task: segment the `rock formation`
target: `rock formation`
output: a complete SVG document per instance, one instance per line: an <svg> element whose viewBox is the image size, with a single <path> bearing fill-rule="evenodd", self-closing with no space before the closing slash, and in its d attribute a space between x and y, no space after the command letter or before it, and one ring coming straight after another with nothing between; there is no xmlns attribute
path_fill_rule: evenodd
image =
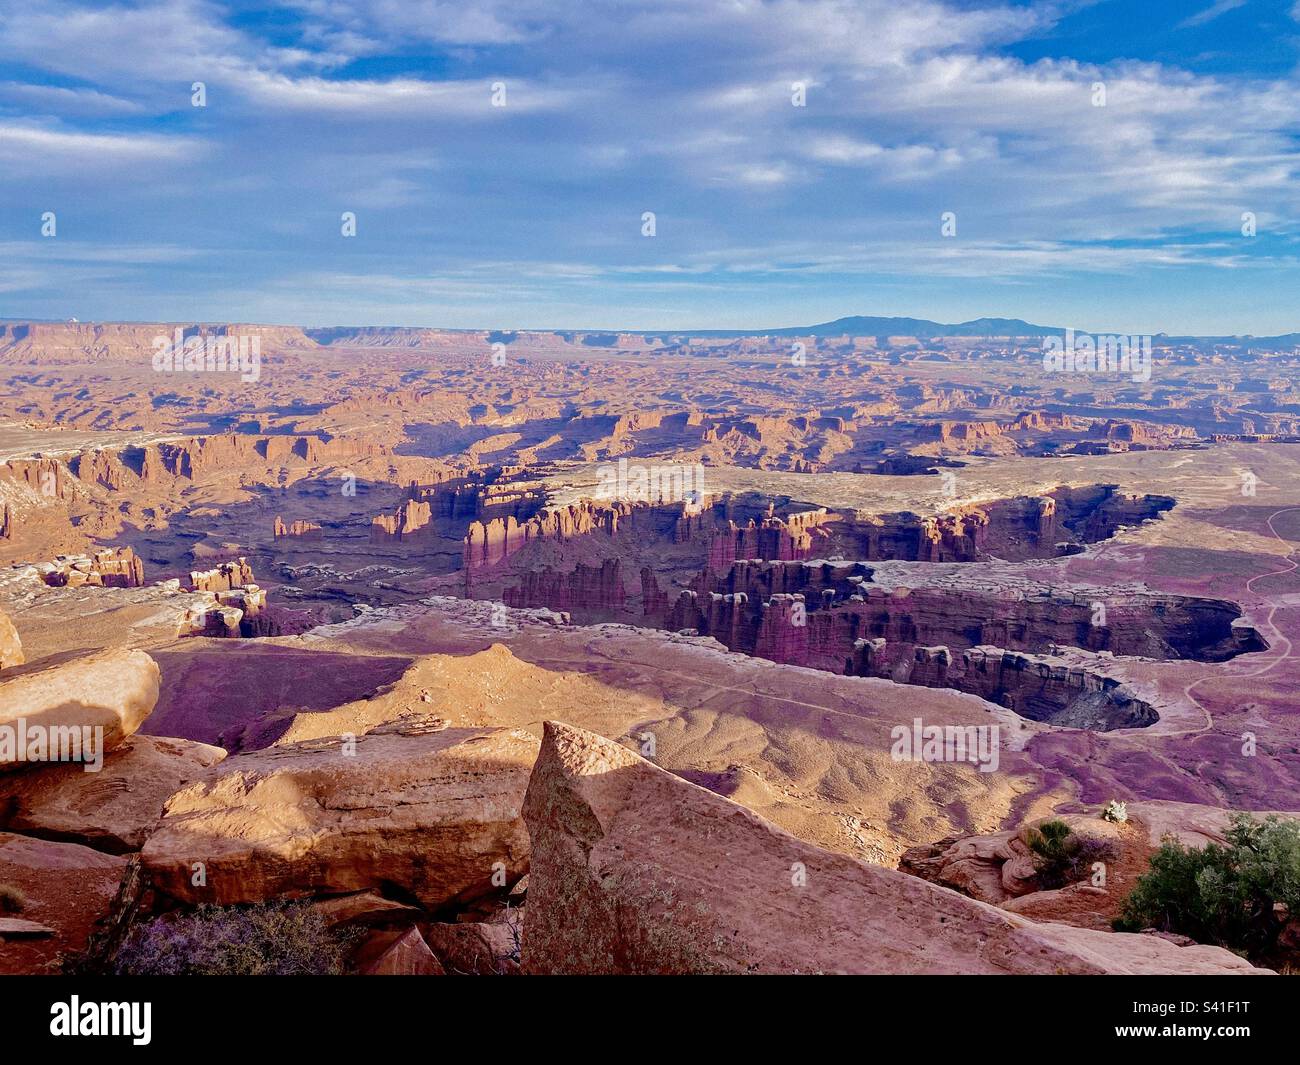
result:
<svg viewBox="0 0 1300 1065"><path fill-rule="evenodd" d="M53 761L92 763L98 756L121 745L150 715L159 696L160 669L149 655L141 651L109 650L10 678L0 684L0 772Z"/></svg>
<svg viewBox="0 0 1300 1065"><path fill-rule="evenodd" d="M322 528L320 524L300 519L294 521L287 526L278 514L273 525L273 538L277 540L290 538L302 540L317 541L322 538Z"/></svg>
<svg viewBox="0 0 1300 1065"><path fill-rule="evenodd" d="M144 563L129 546L116 549L103 549L86 556L57 556L55 560L40 567L45 584L55 587L76 587L85 586L133 588L145 586Z"/></svg>
<svg viewBox="0 0 1300 1065"><path fill-rule="evenodd" d="M467 573L496 565L529 543L541 540L565 540L601 532L613 537L618 534L619 520L632 513L632 505L625 503L599 503L586 501L545 511L521 523L512 515L505 518L493 518L486 522L475 521L470 524L464 542L463 563Z"/></svg>
<svg viewBox="0 0 1300 1065"><path fill-rule="evenodd" d="M84 844L109 853L124 853L140 849L161 818L164 804L173 793L207 774L227 754L221 748L182 739L166 739L136 734L108 753L100 771L86 774L80 765L50 765L0 777L0 829Z"/></svg>
<svg viewBox="0 0 1300 1065"><path fill-rule="evenodd" d="M612 611L622 608L626 597L620 559L614 558L593 567L579 562L569 573L560 573L548 568L526 572L519 586L505 589L503 599L508 607L544 607L561 611L587 610Z"/></svg>
<svg viewBox="0 0 1300 1065"><path fill-rule="evenodd" d="M731 521L713 532L708 549L708 570L715 572L724 570L738 559L791 560L808 558L815 552L815 545L824 541L824 535L818 527L828 518L825 509L786 516L785 518L770 517L757 524L752 519L742 527Z"/></svg>
<svg viewBox="0 0 1300 1065"><path fill-rule="evenodd" d="M417 927L412 926L404 932L385 932L372 936L356 961L361 975L372 976L408 976L445 975L445 970L431 951Z"/></svg>
<svg viewBox="0 0 1300 1065"><path fill-rule="evenodd" d="M62 959L86 948L96 921L108 912L122 878L127 860L75 844L0 832L0 884L10 885L38 903L28 914L51 933L40 937L15 939L0 935L0 974L56 972Z"/></svg>
<svg viewBox="0 0 1300 1065"><path fill-rule="evenodd" d="M920 880L803 843L731 801L670 775L609 739L549 721L523 806L533 847L521 965L526 973L649 974L901 973L1030 974L1248 973L1261 971L1220 947L1175 945L1157 937L1086 930L1029 920Z"/></svg>
<svg viewBox="0 0 1300 1065"><path fill-rule="evenodd" d="M234 561L223 563L210 570L202 571L191 571L190 576L190 584L193 590L207 592L222 592L253 584L255 579L252 569L245 558L241 557Z"/></svg>
<svg viewBox="0 0 1300 1065"><path fill-rule="evenodd" d="M165 818L144 846L143 859L159 891L186 903L238 903L375 889L397 890L431 910L471 901L513 884L528 870L528 837L519 811L538 740L523 731L480 729L432 729L410 719L379 727L354 739L342 737L285 745L227 759L215 776L178 792L167 802ZM194 883L195 862L204 866L206 883Z"/></svg>
<svg viewBox="0 0 1300 1065"><path fill-rule="evenodd" d="M662 616L668 608L668 595L660 586L653 570L649 566L641 568L640 577L642 592L642 613L647 616Z"/></svg>
<svg viewBox="0 0 1300 1065"><path fill-rule="evenodd" d="M408 499L394 514L377 516L373 519L371 529L371 539L375 541L393 540L402 541L421 531L433 532L430 503Z"/></svg>
<svg viewBox="0 0 1300 1065"><path fill-rule="evenodd" d="M183 617L178 635L217 638L256 638L299 634L316 625L316 618L309 612L269 606L267 590L251 583L226 590L196 592L191 598ZM235 573L232 579L237 579L241 574Z"/></svg>
<svg viewBox="0 0 1300 1065"><path fill-rule="evenodd" d="M20 638L16 628L8 615L0 610L0 670L24 664L25 659Z"/></svg>

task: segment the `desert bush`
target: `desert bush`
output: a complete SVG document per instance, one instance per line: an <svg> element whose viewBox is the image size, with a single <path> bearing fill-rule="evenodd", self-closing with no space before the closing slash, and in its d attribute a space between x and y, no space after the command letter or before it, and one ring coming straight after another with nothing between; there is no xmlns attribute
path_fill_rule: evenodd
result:
<svg viewBox="0 0 1300 1065"><path fill-rule="evenodd" d="M345 957L357 933L332 931L315 911L305 904L277 902L245 907L202 906L188 914L169 914L134 928L115 956L113 970L123 975L333 975L343 973Z"/></svg>
<svg viewBox="0 0 1300 1065"><path fill-rule="evenodd" d="M1046 821L1036 828L1031 827L1022 832L1021 839L1031 851L1039 882L1044 889L1054 889L1088 879L1096 862L1110 862L1116 859L1116 851L1111 842L1075 833L1063 820Z"/></svg>
<svg viewBox="0 0 1300 1065"><path fill-rule="evenodd" d="M16 885L8 884L0 884L0 912L9 913L22 913L27 907L30 901L24 891Z"/></svg>
<svg viewBox="0 0 1300 1065"><path fill-rule="evenodd" d="M1271 816L1260 820L1244 813L1233 816L1223 845L1212 843L1202 848L1189 847L1168 836L1152 857L1149 868L1139 879L1114 924L1117 930L1132 931L1148 928L1185 935L1197 941L1226 947L1255 960L1267 960L1275 953L1279 936L1289 915L1300 915L1300 822Z"/></svg>

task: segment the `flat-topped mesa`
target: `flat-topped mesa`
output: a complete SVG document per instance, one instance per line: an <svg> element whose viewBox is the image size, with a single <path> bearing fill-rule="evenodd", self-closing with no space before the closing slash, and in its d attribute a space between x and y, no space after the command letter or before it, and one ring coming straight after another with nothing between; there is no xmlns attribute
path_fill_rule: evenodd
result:
<svg viewBox="0 0 1300 1065"><path fill-rule="evenodd" d="M28 459L12 459L0 464L0 477L22 486L46 502L56 501L67 502L85 492L67 467L59 459L48 457L39 457Z"/></svg>
<svg viewBox="0 0 1300 1065"><path fill-rule="evenodd" d="M277 540L284 539L297 539L309 541L317 541L323 538L323 530L321 524L299 519L286 526L281 516L277 515L273 527L273 538Z"/></svg>
<svg viewBox="0 0 1300 1065"><path fill-rule="evenodd" d="M559 611L618 611L624 606L626 595L620 559L606 559L599 565L577 564L574 570L567 573L557 572L550 568L525 573L519 586L504 590L503 600L507 606L521 608L545 607Z"/></svg>
<svg viewBox="0 0 1300 1065"><path fill-rule="evenodd" d="M69 459L68 468L80 482L121 490L139 483L157 483L171 478L194 479L209 470L261 465L269 467L297 464L311 465L387 454L385 446L352 436L333 438L321 435L261 435L226 434L192 437L137 446L87 449Z"/></svg>
<svg viewBox="0 0 1300 1065"><path fill-rule="evenodd" d="M941 513L924 516L915 513L861 514L827 528L839 554L858 559L918 561L936 563L975 561L992 556L1010 560L1056 557L1081 550L1080 545L1108 539L1124 526L1137 525L1174 507L1174 498L1156 495L1131 496L1118 493L1115 484L1059 488L1040 496L1023 496L978 503L957 505Z"/></svg>
<svg viewBox="0 0 1300 1065"><path fill-rule="evenodd" d="M855 520L847 531L857 542L852 555L866 560L895 559L930 562L973 561L984 551L988 542L991 520L986 510L976 505L925 518L909 512L868 516ZM1050 501L1025 500L1016 524L1021 526L1030 542L1051 541L1054 511Z"/></svg>
<svg viewBox="0 0 1300 1065"><path fill-rule="evenodd" d="M530 483L513 483L527 474L526 468L514 466L497 466L426 486L412 484L407 491L408 498L426 501L430 506L436 520L480 520L513 516L518 521L523 521L535 515L545 503L546 493L541 487Z"/></svg>
<svg viewBox="0 0 1300 1065"><path fill-rule="evenodd" d="M1108 676L1105 665L1069 663L1054 654L1060 647L1160 660L1221 661L1268 647L1235 604L1222 600L1165 594L1112 592L1101 588L1065 592L1038 586L988 587L940 573L934 586L895 587L872 584L873 569L861 563L753 561L735 562L723 578L701 573L692 589L681 592L663 619L668 630L690 630L715 638L730 649L778 662L932 687L946 687L975 694L1036 720L1098 730L1149 725L1157 719L1156 710Z"/></svg>
<svg viewBox="0 0 1300 1065"><path fill-rule="evenodd" d="M222 563L212 569L204 571L190 571L190 583L192 590L203 592L221 592L254 584L255 578L252 570L245 557L241 557L233 561Z"/></svg>
<svg viewBox="0 0 1300 1065"><path fill-rule="evenodd" d="M927 427L927 436L944 444L956 441L971 442L999 437L1007 427L993 421L969 422L965 421L942 421Z"/></svg>
<svg viewBox="0 0 1300 1065"><path fill-rule="evenodd" d="M199 592L199 598L188 606L181 626L180 635L219 638L252 638L285 635L301 632L312 623L312 619L293 611L274 610L268 605L267 591L253 583L225 590Z"/></svg>
<svg viewBox="0 0 1300 1065"><path fill-rule="evenodd" d="M1004 427L1004 431L1039 430L1058 429L1066 431L1073 431L1076 427L1076 420L1069 414L1036 410L1022 412L1012 423Z"/></svg>
<svg viewBox="0 0 1300 1065"><path fill-rule="evenodd" d="M386 453L382 445L353 437L330 438L322 436L250 436L229 434L221 436L198 437L180 442L151 445L144 450L156 449L162 468L179 476L192 477L211 467L262 460L269 466L286 464L293 458L307 464L318 464L340 459L373 456Z"/></svg>
<svg viewBox="0 0 1300 1065"><path fill-rule="evenodd" d="M407 499L394 514L377 516L372 521L370 538L373 542L402 541L419 534L427 536L434 532L431 505L427 502Z"/></svg>
<svg viewBox="0 0 1300 1065"><path fill-rule="evenodd" d="M79 587L83 586L127 588L142 587L145 583L143 562L130 547L102 549L86 556L57 556L53 562L44 564L39 568L44 582L51 587Z"/></svg>
<svg viewBox="0 0 1300 1065"><path fill-rule="evenodd" d="M834 670L839 657L861 639L886 638L900 661L910 659L912 645L942 645L962 649L986 644L1010 650L1045 653L1056 646L1161 660L1224 661L1237 655L1266 649L1267 644L1232 601L1171 594L1120 592L1098 587L1067 591L1025 582L1007 587L991 586L941 573L924 578L935 583L896 587L873 583L873 568L861 563L803 562L736 561L723 576L700 573L690 593L680 594L665 618L665 627L676 630L693 627L710 636L702 605L706 598L742 595L745 615L737 624L728 619L723 629L755 639L767 601L780 594L801 596L804 622L814 630L813 646L825 648L824 657L795 662ZM731 648L762 655L754 642Z"/></svg>
<svg viewBox="0 0 1300 1065"><path fill-rule="evenodd" d="M924 425L922 438L946 444L970 444L995 439L1009 433L1031 430L1044 431L1053 429L1069 432L1075 431L1078 427L1070 415L1033 410L1022 412L1012 420L1004 422L985 420L978 421L947 419Z"/></svg>
<svg viewBox="0 0 1300 1065"><path fill-rule="evenodd" d="M467 573L497 565L531 542L541 540L563 541L600 532L612 537L618 535L620 520L633 513L633 504L622 502L597 502L585 500L565 506L545 509L521 524L512 516L471 522L463 542L463 564Z"/></svg>
<svg viewBox="0 0 1300 1065"><path fill-rule="evenodd" d="M911 646L912 661L900 665L884 639L860 640L845 670L852 675L877 676L926 687L947 688L979 696L1029 719L1063 727L1099 731L1147 727L1160 719L1156 709L1115 679L1099 672L1049 656L1006 651L995 647L975 647L954 655L947 646Z"/></svg>
<svg viewBox="0 0 1300 1065"><path fill-rule="evenodd" d="M1196 440L1199 434L1192 425L1156 424L1117 419L1093 422L1089 430L1089 436L1107 441L1135 445L1134 450L1153 445L1162 445L1171 440Z"/></svg>

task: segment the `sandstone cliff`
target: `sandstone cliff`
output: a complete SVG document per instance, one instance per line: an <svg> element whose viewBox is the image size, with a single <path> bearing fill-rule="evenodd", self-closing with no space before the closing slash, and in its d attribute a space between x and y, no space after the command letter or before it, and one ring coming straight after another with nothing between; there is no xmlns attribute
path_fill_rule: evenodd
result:
<svg viewBox="0 0 1300 1065"><path fill-rule="evenodd" d="M521 965L526 973L654 974L903 973L1026 974L1255 973L1259 971L1228 951L1206 946L1177 946L1156 937L1092 931L1048 923L1040 924L903 874L802 843L744 808L661 770L609 739L549 721L523 806L533 847Z"/></svg>

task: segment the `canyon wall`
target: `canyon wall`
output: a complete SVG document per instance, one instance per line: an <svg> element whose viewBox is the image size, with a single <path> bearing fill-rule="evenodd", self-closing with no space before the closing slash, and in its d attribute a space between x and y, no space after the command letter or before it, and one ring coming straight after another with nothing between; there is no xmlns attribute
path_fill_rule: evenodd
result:
<svg viewBox="0 0 1300 1065"><path fill-rule="evenodd" d="M513 516L471 522L463 544L463 562L467 578L475 571L497 565L529 543L545 540L564 541L598 532L614 537L618 535L620 521L631 513L633 505L621 502L603 503L584 501L563 507L545 510L521 523Z"/></svg>
<svg viewBox="0 0 1300 1065"><path fill-rule="evenodd" d="M924 686L953 688L981 696L1037 720L1097 729L1144 726L1156 720L1155 710L1098 670L1060 663L1052 657L1059 646L1143 658L1218 661L1267 648L1264 640L1242 619L1239 607L1226 601L1165 594L1118 594L1103 590L1067 592L1027 585L1023 589L983 588L974 583L927 587L883 587L872 584L872 569L864 563L735 562L724 576L699 575L693 588L681 592L665 614L665 627L714 637L730 649L772 660L845 674L880 677Z"/></svg>
<svg viewBox="0 0 1300 1065"><path fill-rule="evenodd" d="M578 564L572 571L565 573L548 568L526 573L518 586L506 589L502 597L508 607L546 607L557 611L618 610L624 606L626 595L620 559L607 559L599 565Z"/></svg>

